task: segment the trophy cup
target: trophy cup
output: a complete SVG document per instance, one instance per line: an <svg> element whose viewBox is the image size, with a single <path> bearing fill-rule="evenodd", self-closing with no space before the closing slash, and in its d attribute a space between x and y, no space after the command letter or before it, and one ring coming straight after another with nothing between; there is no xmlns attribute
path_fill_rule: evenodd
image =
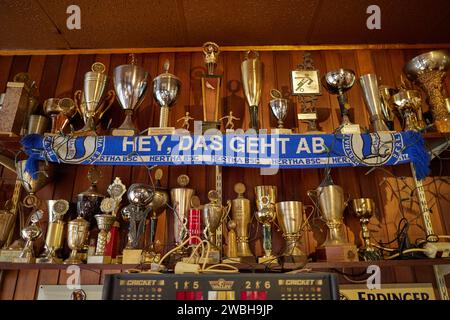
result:
<svg viewBox="0 0 450 320"><path fill-rule="evenodd" d="M383 119L382 104L381 105L380 93L376 76L375 74L367 74L360 77L360 83L363 94L364 100L370 115L370 121L372 126L373 132L378 132L389 131L387 126Z"/></svg>
<svg viewBox="0 0 450 320"><path fill-rule="evenodd" d="M143 101L147 87L147 79L148 73L141 67L135 64L134 56L132 55L130 64L121 65L115 68L113 78L115 92L122 108L125 112L125 119L119 128L113 129L111 134L114 136L132 136L138 134L139 131L133 122L133 113L135 113Z"/></svg>
<svg viewBox="0 0 450 320"><path fill-rule="evenodd" d="M355 79L355 74L352 70L344 69L339 69L337 70L331 71L325 74L322 81L323 85L329 93L338 95L338 100L342 119L341 124L336 130L338 133L347 134L352 134L361 132L360 126L356 124L352 124L349 119L348 113L350 107L345 96L345 92L349 90L353 86Z"/></svg>
<svg viewBox="0 0 450 320"><path fill-rule="evenodd" d="M181 244L188 234L187 222L188 220L188 212L190 207L191 199L194 194L194 190L186 187L189 183L189 177L186 175L181 175L176 179L180 187L171 189L170 191L173 210L174 212L174 234L176 246L177 245Z"/></svg>
<svg viewBox="0 0 450 320"><path fill-rule="evenodd" d="M63 243L63 239L64 225L63 217L69 209L69 203L65 200L62 199L58 200L47 200L48 207L49 219L49 223L47 229L44 253L37 259L36 263L60 263L63 261L56 256L56 251L61 248Z"/></svg>
<svg viewBox="0 0 450 320"><path fill-rule="evenodd" d="M289 129L283 128L283 122L287 115L288 111L288 100L283 98L281 92L273 88L270 93L272 98L269 103L272 112L278 122L278 128L274 129L270 129L272 134L291 134L293 130Z"/></svg>
<svg viewBox="0 0 450 320"><path fill-rule="evenodd" d="M155 243L155 239L157 223L158 216L163 212L167 205L169 200L169 196L166 188L161 187L161 180L164 172L160 169L155 170L155 178L156 182L152 201L150 205L151 206L150 229L150 242L146 249L144 250L143 255L144 263L155 263L159 262L160 254L156 252Z"/></svg>
<svg viewBox="0 0 450 320"><path fill-rule="evenodd" d="M303 227L303 217L305 213L302 202L296 201L285 201L276 203L276 210L277 220L283 232L283 237L285 241L285 247L282 256L285 262L301 263L305 265L307 261L307 257L302 251L298 244L300 237L300 233ZM309 206L313 210L314 210L314 206Z"/></svg>
<svg viewBox="0 0 450 320"><path fill-rule="evenodd" d="M117 204L114 198L104 198L101 203L101 208L102 214L95 215L96 222L100 231L97 237L97 242L95 251L95 255L88 255L87 264L93 263L106 264L111 262L111 256L105 255L105 249L108 238L108 235L117 217L111 214L115 209Z"/></svg>
<svg viewBox="0 0 450 320"><path fill-rule="evenodd" d="M104 99L104 94L108 78L105 73L105 65L99 62L95 62L91 67L91 71L86 73L84 77L84 82L83 91L77 90L74 95L74 99L77 110L83 118L85 125L81 130L74 132L74 135L86 136L91 135L97 135L97 124L104 114L110 107L114 101L115 95L113 90L109 91Z"/></svg>
<svg viewBox="0 0 450 320"><path fill-rule="evenodd" d="M128 240L127 246L123 251L123 264L140 264L142 259L142 241L145 230L145 221L148 214L151 210L151 205L154 195L154 189L149 186L142 184L132 184L128 190L127 196L130 204L122 209L122 214L128 216L129 223Z"/></svg>
<svg viewBox="0 0 450 320"><path fill-rule="evenodd" d="M77 112L77 109L73 100L69 98L51 98L44 101L43 105L44 113L51 118L52 127L50 133L53 135L63 131L66 126ZM58 126L58 119L60 115L63 115L65 118L64 122Z"/></svg>
<svg viewBox="0 0 450 320"><path fill-rule="evenodd" d="M181 89L181 82L179 78L168 72L170 65L169 60L166 60L164 64L164 72L153 79L153 97L161 107L160 111L160 115L159 128L148 128L148 135L170 134L169 135L174 133L175 129L174 127L168 127L169 119L169 109L176 103L179 93Z"/></svg>
<svg viewBox="0 0 450 320"><path fill-rule="evenodd" d="M381 104L381 108L382 112L385 122L388 127L389 130L393 131L394 129L394 111L395 107L392 102L392 96L397 93L398 93L399 90L395 88L388 86L384 85L380 85L379 88L379 92Z"/></svg>
<svg viewBox="0 0 450 320"><path fill-rule="evenodd" d="M70 256L62 263L67 264L81 264L82 262L79 256L78 251L82 249L89 235L89 229L90 223L84 219L79 215L77 218L68 222L67 238L69 247L71 250Z"/></svg>
<svg viewBox="0 0 450 320"><path fill-rule="evenodd" d="M364 245L358 249L359 256L362 260L367 261L371 261L382 260L382 253L376 248L371 245L370 240L370 234L369 230L367 226L371 217L374 215L375 205L373 199L367 198L360 198L358 199L352 199L352 206L355 216L359 218L362 229L362 236L364 241Z"/></svg>
<svg viewBox="0 0 450 320"><path fill-rule="evenodd" d="M52 164L47 164L43 161L38 161L38 170L33 174L28 173L30 172L25 171L26 164L26 160L22 160L17 162L16 171L17 171L17 175L28 195L23 199L23 203L26 207L31 208L35 208L39 205L40 201L35 194L37 192L45 186L53 177L54 168Z"/></svg>
<svg viewBox="0 0 450 320"><path fill-rule="evenodd" d="M88 179L91 184L89 188L85 191L78 194L77 197L77 210L79 215L85 219L91 224L95 223L94 222L94 216L102 211L100 209L101 202L105 196L97 191L97 186L98 180L102 177L101 172L95 165L89 169L88 174Z"/></svg>
<svg viewBox="0 0 450 320"><path fill-rule="evenodd" d="M271 223L275 220L276 216L276 210L275 206L277 194L277 190L276 186L262 186L256 186L255 188L256 204L257 210L255 214L257 221L263 225L263 244L264 256L259 258L258 259L258 263L270 263L278 259L272 255L272 242Z"/></svg>
<svg viewBox="0 0 450 320"><path fill-rule="evenodd" d="M50 124L50 122L48 118L44 116L40 115L30 115L28 122L28 128L26 134L35 134L44 135L47 131Z"/></svg>
<svg viewBox="0 0 450 320"><path fill-rule="evenodd" d="M210 244L210 252L208 257L206 257L208 263L219 263L221 259L221 248L218 248L216 244L216 231L222 223L224 219L228 214L231 208L231 203L229 200L226 207L222 206L219 195L216 190L212 190L208 192L208 198L210 202L204 205L202 212L202 227L204 236ZM204 262L200 258L200 263Z"/></svg>
<svg viewBox="0 0 450 320"><path fill-rule="evenodd" d="M417 115L422 113L421 108L421 103L422 101L420 92L416 90L404 90L402 89L396 94L392 96L392 100L398 111L403 119L403 130L420 131L425 128L424 124L420 122Z"/></svg>
<svg viewBox="0 0 450 320"><path fill-rule="evenodd" d="M203 133L210 129L215 129L220 130L221 123L219 119L220 105L220 97L222 76L214 74L219 54L219 46L213 42L207 42L203 44L203 52L205 56L204 61L207 67L207 74L202 76L201 80L202 90L203 117L202 128Z"/></svg>
<svg viewBox="0 0 450 320"><path fill-rule="evenodd" d="M259 53L255 51L246 52L244 60L241 64L241 70L242 80L244 91L247 101L249 105L250 115L250 127L257 131L259 126L258 119L258 106L260 101L262 86L262 81L263 65L259 58ZM249 57L252 52L254 54L254 58Z"/></svg>
<svg viewBox="0 0 450 320"><path fill-rule="evenodd" d="M308 195L320 213L322 218L328 227L328 231L326 240L321 246L316 249L316 253L318 261L358 261L358 256L356 246L347 242L343 228L344 228L343 215L347 202L344 198L344 194L343 189L339 186L334 184L330 176L328 176L316 190L308 191Z"/></svg>
<svg viewBox="0 0 450 320"><path fill-rule="evenodd" d="M7 209L7 205L5 203L5 208L4 210L0 210L0 249L2 249L5 244L6 243L12 228L14 224L15 216L11 211ZM8 200L7 202L9 206L9 204Z"/></svg>
<svg viewBox="0 0 450 320"><path fill-rule="evenodd" d="M450 98L447 98L445 94L445 80L447 71L450 66L450 55L448 51L442 50L438 50L425 53L415 57L406 64L404 68L404 72L408 79L420 86L423 91L427 94L427 101L430 106L436 128L440 132L450 132L450 118L448 106L450 106Z"/></svg>
<svg viewBox="0 0 450 320"><path fill-rule="evenodd" d="M24 247L18 258L14 258L12 262L19 263L35 263L36 259L35 258L34 249L33 247L34 241L41 237L42 233L42 229L36 224L43 218L43 213L41 210L37 210L30 216L31 225L21 230L21 236L26 242Z"/></svg>

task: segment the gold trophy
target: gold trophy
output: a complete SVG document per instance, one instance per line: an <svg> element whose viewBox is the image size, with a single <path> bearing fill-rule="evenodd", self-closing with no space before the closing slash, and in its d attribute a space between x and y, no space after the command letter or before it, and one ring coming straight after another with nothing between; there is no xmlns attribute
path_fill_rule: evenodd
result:
<svg viewBox="0 0 450 320"><path fill-rule="evenodd" d="M244 91L247 101L249 105L250 115L250 128L251 128L257 131L259 127L258 118L258 107L260 100L262 87L263 65L259 58L259 53L255 51L246 52L244 61L241 64L241 70L242 80ZM250 53L253 53L254 57L250 58Z"/></svg>
<svg viewBox="0 0 450 320"><path fill-rule="evenodd" d="M0 210L0 249L2 249L5 244L6 243L12 228L14 224L15 216L9 209L9 200L8 200L4 210Z"/></svg>
<svg viewBox="0 0 450 320"><path fill-rule="evenodd" d="M216 190L212 190L208 192L208 198L210 202L203 206L202 215L202 227L204 236L210 244L210 252L207 258L208 263L219 263L221 259L221 249L216 244L216 231L223 221L228 215L231 208L231 203L229 200L226 207L222 206L219 199L219 195Z"/></svg>
<svg viewBox="0 0 450 320"><path fill-rule="evenodd" d="M392 96L396 94L399 90L395 88L388 86L384 85L380 85L379 88L379 93L381 101L381 108L382 112L385 122L388 127L389 130L393 131L394 129L394 111L395 107L393 104L392 100Z"/></svg>
<svg viewBox="0 0 450 320"><path fill-rule="evenodd" d="M86 73L84 77L84 84L83 91L77 90L74 95L74 99L77 110L83 118L85 125L81 130L74 132L74 135L86 136L91 135L97 135L97 124L104 114L110 107L114 101L115 95L113 90L109 91L104 99L104 93L106 89L108 78L105 72L105 65L99 62L95 62L91 67L91 71Z"/></svg>
<svg viewBox="0 0 450 320"><path fill-rule="evenodd" d="M358 199L352 199L352 208L355 216L359 218L362 229L362 237L364 241L364 245L358 249L359 256L362 260L367 261L374 261L383 259L382 253L378 249L371 245L370 238L370 234L369 230L367 226L371 217L374 215L375 205L373 199L367 198L360 198Z"/></svg>
<svg viewBox="0 0 450 320"><path fill-rule="evenodd" d="M300 263L305 265L307 261L307 256L303 252L299 246L300 233L304 226L304 221L307 220L302 218L305 214L305 206L303 206L302 202L296 201L285 201L276 203L276 208L277 220L283 232L283 237L285 241L285 246L282 255L284 262ZM313 210L314 210L314 206L308 206Z"/></svg>
<svg viewBox="0 0 450 320"><path fill-rule="evenodd" d="M170 191L173 210L174 212L174 234L176 246L177 245L181 244L188 234L188 229L187 225L188 221L188 213L191 203L191 199L194 194L194 190L186 187L189 183L189 177L186 175L180 175L177 180L180 187L171 189Z"/></svg>
<svg viewBox="0 0 450 320"><path fill-rule="evenodd" d="M82 262L79 256L78 251L82 249L89 235L89 229L90 223L84 219L79 215L77 218L69 222L68 221L67 239L69 247L71 251L69 258L64 261L64 264L81 264Z"/></svg>
<svg viewBox="0 0 450 320"><path fill-rule="evenodd" d="M38 161L38 170L33 174L28 173L30 172L25 171L26 164L26 160L22 160L18 162L16 167L17 175L22 184L23 188L27 191L28 195L23 199L23 203L26 207L31 208L35 208L39 205L40 201L35 194L37 192L45 186L53 177L54 168L52 164L48 163L47 165L44 161Z"/></svg>
<svg viewBox="0 0 450 320"><path fill-rule="evenodd" d="M62 217L66 214L69 209L69 203L65 200L62 199L58 200L47 200L48 207L49 219L49 223L47 229L44 253L37 259L36 263L60 263L63 261L56 256L56 251L62 247L64 232L63 234L65 224Z"/></svg>
<svg viewBox="0 0 450 320"><path fill-rule="evenodd" d="M30 216L31 225L26 227L21 230L21 236L26 242L26 243L21 253L18 258L14 258L12 262L19 263L35 263L35 257L33 245L35 240L41 237L42 233L42 229L36 224L42 219L43 213L41 210L37 210Z"/></svg>
<svg viewBox="0 0 450 320"><path fill-rule="evenodd" d="M263 244L264 256L257 259L259 263L268 263L276 262L276 257L272 255L272 240L271 223L275 220L276 216L276 210L275 206L277 195L277 190L276 186L271 186L264 185L260 186L255 187L256 204L257 210L255 214L257 221L263 225Z"/></svg>
<svg viewBox="0 0 450 320"><path fill-rule="evenodd" d="M203 44L203 52L205 56L204 61L207 67L207 74L201 77L202 91L203 114L202 131L203 133L209 129L215 129L219 130L221 124L219 120L220 104L220 97L222 76L214 74L219 54L219 46L213 42L207 42Z"/></svg>
<svg viewBox="0 0 450 320"><path fill-rule="evenodd" d="M440 132L450 132L450 116L449 112L450 102L450 98L446 97L445 90L445 80L447 71L450 66L450 55L448 51L442 50L436 50L419 55L409 61L404 68L404 72L408 79L420 86L423 91L427 94L428 102L430 106L436 128Z"/></svg>
<svg viewBox="0 0 450 320"><path fill-rule="evenodd" d="M344 198L344 194L343 189L339 186L334 184L329 176L316 190L308 191L308 196L309 196L320 213L322 218L328 227L328 231L326 240L316 251L318 261L358 261L358 253L355 245L348 243L343 228L345 227L343 219L344 210L347 205L347 202Z"/></svg>
<svg viewBox="0 0 450 320"><path fill-rule="evenodd" d="M422 100L421 95L419 91L415 90L407 90L401 89L398 93L392 96L392 100L403 120L403 130L420 131L425 128L425 124L419 120L418 114L422 114L421 104Z"/></svg>
<svg viewBox="0 0 450 320"><path fill-rule="evenodd" d="M384 116L383 116L381 100L377 79L375 74L365 74L360 77L360 85L362 90L365 103L368 111L370 115L370 119L372 127L373 132L378 132L389 131L388 127L384 121Z"/></svg>
<svg viewBox="0 0 450 320"><path fill-rule="evenodd" d="M270 93L272 99L271 99L269 103L271 110L273 114L276 118L278 122L278 128L274 129L270 129L272 134L291 134L293 130L287 129L283 127L284 121L287 115L288 111L289 104L287 99L283 98L281 92L273 88Z"/></svg>
<svg viewBox="0 0 450 320"><path fill-rule="evenodd" d="M43 106L45 115L49 116L51 119L52 126L50 134L56 134L62 132L75 114L77 113L77 109L74 100L68 98L51 98L44 101ZM62 124L58 123L59 118L62 114L65 118Z"/></svg>

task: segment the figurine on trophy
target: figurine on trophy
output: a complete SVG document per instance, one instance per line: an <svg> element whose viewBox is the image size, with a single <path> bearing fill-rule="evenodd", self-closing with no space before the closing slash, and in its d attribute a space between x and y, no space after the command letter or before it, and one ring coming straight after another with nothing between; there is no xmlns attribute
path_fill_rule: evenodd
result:
<svg viewBox="0 0 450 320"><path fill-rule="evenodd" d="M99 62L95 62L92 66L90 72L85 73L83 91L77 90L74 95L74 99L77 110L84 120L84 128L73 133L75 135L82 136L97 135L97 124L105 113L111 106L115 98L115 94L113 90L108 91L108 93L104 96L108 79L107 75L105 73L106 66Z"/></svg>
<svg viewBox="0 0 450 320"><path fill-rule="evenodd" d="M275 88L270 91L271 99L269 103L272 112L278 122L278 128L275 129L271 129L271 133L279 135L280 134L291 134L293 130L287 129L283 127L285 118L286 118L288 111L289 104L287 99L283 98L281 92Z"/></svg>
<svg viewBox="0 0 450 320"><path fill-rule="evenodd" d="M258 108L261 96L262 85L263 71L263 64L259 58L259 53L255 51L248 51L245 53L245 57L241 64L241 73L243 86L245 95L249 106L250 114L250 128L257 131L259 127L258 114ZM249 56L253 53L254 57L252 58Z"/></svg>
<svg viewBox="0 0 450 320"><path fill-rule="evenodd" d="M277 195L277 190L276 186L271 186L264 185L260 186L255 187L256 204L257 210L255 214L257 221L263 225L263 244L264 256L259 258L258 259L258 263L276 263L277 258L272 254L272 238L271 223L275 220L276 216L276 207L275 207Z"/></svg>
<svg viewBox="0 0 450 320"><path fill-rule="evenodd" d="M184 116L180 118L176 121L177 123L182 121L182 127L180 127L186 130L189 131L190 124L189 122L195 118L191 117L189 112L186 112Z"/></svg>
<svg viewBox="0 0 450 320"><path fill-rule="evenodd" d="M234 116L233 115L233 111L230 110L229 115L221 117L219 120L220 121L226 119L227 121L224 127L225 127L226 133L233 133L235 132L234 127L234 120L239 120L241 119Z"/></svg>
<svg viewBox="0 0 450 320"><path fill-rule="evenodd" d="M18 263L35 263L36 259L35 258L34 250L33 246L35 241L42 236L42 229L38 226L38 222L42 219L43 215L42 210L38 210L31 214L30 218L31 224L23 229L21 231L21 236L26 242L24 247L21 253L18 258L14 258L13 262Z"/></svg>
<svg viewBox="0 0 450 320"><path fill-rule="evenodd" d="M347 69L340 69L332 71L326 73L322 80L322 83L329 93L337 95L338 97L339 106L342 119L341 124L336 130L336 132L344 134L357 134L361 133L361 129L359 125L351 123L349 116L349 111L350 107L345 96L345 92L351 89L355 81L355 75L354 71Z"/></svg>

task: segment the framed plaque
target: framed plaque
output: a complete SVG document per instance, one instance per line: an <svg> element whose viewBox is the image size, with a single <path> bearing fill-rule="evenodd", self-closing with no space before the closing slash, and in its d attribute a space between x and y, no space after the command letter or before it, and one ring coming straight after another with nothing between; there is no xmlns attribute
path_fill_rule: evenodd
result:
<svg viewBox="0 0 450 320"><path fill-rule="evenodd" d="M292 95L321 95L321 90L320 79L318 70L292 70L291 73L291 77Z"/></svg>

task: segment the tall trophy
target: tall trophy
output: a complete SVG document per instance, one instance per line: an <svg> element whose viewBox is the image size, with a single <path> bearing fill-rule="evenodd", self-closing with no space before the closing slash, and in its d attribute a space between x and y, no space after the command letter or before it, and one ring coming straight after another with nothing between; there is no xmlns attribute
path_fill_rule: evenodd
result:
<svg viewBox="0 0 450 320"><path fill-rule="evenodd" d="M203 44L204 61L207 68L207 74L202 76L201 80L202 88L203 119L202 126L202 131L203 133L210 129L220 129L221 122L219 121L220 105L220 96L222 80L222 76L214 74L217 65L217 61L219 54L219 46L213 42L207 42Z"/></svg>
<svg viewBox="0 0 450 320"><path fill-rule="evenodd" d="M370 115L370 120L372 127L373 132L377 132L390 131L384 120L380 95L377 79L375 74L366 74L360 77L360 83L363 94L364 100Z"/></svg>
<svg viewBox="0 0 450 320"><path fill-rule="evenodd" d="M288 111L289 104L287 99L283 98L281 92L273 88L270 93L272 99L269 102L270 108L273 114L278 122L278 128L274 129L270 129L272 134L292 134L292 129L287 129L283 127L285 118L286 118Z"/></svg>
<svg viewBox="0 0 450 320"><path fill-rule="evenodd" d="M258 116L258 106L260 101L261 95L262 85L263 65L259 58L259 53L255 51L249 51L245 53L244 61L241 64L241 70L242 80L244 91L247 101L249 105L250 115L250 128L251 128L257 131L259 127ZM252 58L249 56L253 53L254 57Z"/></svg>
<svg viewBox="0 0 450 320"><path fill-rule="evenodd" d="M56 134L63 131L72 118L77 112L74 100L67 98L51 98L44 101L43 105L44 113L51 118L52 126L50 134ZM58 122L61 115L65 118L62 124Z"/></svg>
<svg viewBox="0 0 450 320"><path fill-rule="evenodd" d="M403 130L406 131L410 130L413 131L420 131L425 128L425 124L419 120L418 114L422 114L421 103L422 105L422 100L420 92L416 90L405 90L401 89L398 93L392 96L393 103L397 109L403 120Z"/></svg>
<svg viewBox="0 0 450 320"><path fill-rule="evenodd" d="M257 221L262 224L263 240L263 244L264 256L258 258L258 263L271 263L276 262L276 257L272 253L272 240L271 223L275 220L276 216L276 207L275 207L277 195L277 190L276 186L261 185L263 186L256 186L255 188L256 204L257 210L255 214Z"/></svg>
<svg viewBox="0 0 450 320"><path fill-rule="evenodd" d="M77 196L77 210L79 215L85 219L91 224L94 224L95 220L94 216L101 213L100 207L102 199L106 196L98 192L97 188L97 184L101 176L101 172L95 165L89 169L88 174L88 179L91 184L89 188L83 192L79 193Z"/></svg>
<svg viewBox="0 0 450 320"><path fill-rule="evenodd" d="M125 119L118 129L113 129L111 134L114 136L132 136L138 134L139 131L133 122L133 113L135 113L143 101L147 87L147 79L148 73L141 67L135 64L134 55L131 55L131 62L132 63L118 66L114 70L113 79L115 92L122 108L125 112Z"/></svg>
<svg viewBox="0 0 450 320"><path fill-rule="evenodd" d="M26 242L24 247L18 258L14 258L12 262L19 263L35 263L36 260L33 245L36 240L41 237L42 233L42 229L38 226L38 222L42 219L44 213L40 210L36 210L30 217L31 224L23 229L21 231L21 236Z"/></svg>
<svg viewBox="0 0 450 320"><path fill-rule="evenodd" d="M289 262L306 264L307 260L307 256L303 252L299 246L300 234L303 227L303 217L305 213L302 202L296 201L285 201L276 203L276 210L277 220L282 230L285 243L284 249L282 256L285 262ZM313 210L314 210L314 206L309 206Z"/></svg>
<svg viewBox="0 0 450 320"><path fill-rule="evenodd" d="M309 196L320 213L321 217L327 225L328 229L327 237L324 243L316 249L317 261L358 261L358 253L355 245L348 243L343 228L345 227L343 219L344 217L344 212L347 202L344 198L344 194L343 189L339 186L334 184L330 176L327 177L316 190L308 191Z"/></svg>
<svg viewBox="0 0 450 320"><path fill-rule="evenodd" d="M395 107L393 104L392 100L392 96L396 94L399 90L395 88L385 85L380 85L379 88L379 92L381 104L381 108L384 119L387 126L390 131L394 131L394 123Z"/></svg>
<svg viewBox="0 0 450 320"><path fill-rule="evenodd" d="M194 190L190 188L185 188L189 183L189 177L186 175L180 175L177 180L179 187L170 190L172 205L174 212L174 234L176 246L177 245L181 244L188 234L188 213L191 203L191 199L194 194Z"/></svg>
<svg viewBox="0 0 450 320"><path fill-rule="evenodd" d="M210 252L208 257L206 257L208 263L219 263L221 259L221 248L218 247L216 243L216 231L222 223L224 219L228 214L231 208L231 204L230 200L227 204L227 207L222 206L219 195L216 190L212 190L208 192L208 198L210 202L204 205L202 213L202 225L204 237L206 238L210 245Z"/></svg>
<svg viewBox="0 0 450 320"><path fill-rule="evenodd" d="M28 192L27 196L23 199L23 203L26 207L31 208L36 208L40 205L40 200L36 197L35 193L42 189L46 184L52 180L54 172L54 168L52 164L48 163L47 165L44 161L39 161L38 164L37 171L34 173L29 173L26 169L26 160L22 160L18 162L16 167L17 175L22 184L23 188Z"/></svg>
<svg viewBox="0 0 450 320"><path fill-rule="evenodd" d="M49 218L49 223L47 229L45 245L45 249L42 255L37 259L36 263L60 263L63 261L57 257L56 251L61 248L63 244L64 234L64 229L65 223L63 218L69 209L69 202L63 199L57 200L48 200L47 202Z"/></svg>
<svg viewBox="0 0 450 320"><path fill-rule="evenodd" d="M127 196L129 201L129 205L122 209L122 215L126 215L129 222L128 238L128 242L125 249L123 251L123 264L140 264L142 260L143 242L143 237L145 230L145 224L146 218L151 209L151 205L154 195L154 191L152 187L142 184L132 184L128 190Z"/></svg>
<svg viewBox="0 0 450 320"><path fill-rule="evenodd" d="M359 256L362 260L367 261L374 261L383 259L382 253L378 249L371 245L370 238L370 234L369 230L367 226L371 217L374 215L375 205L373 199L369 198L360 198L358 199L352 199L352 207L354 215L359 218L362 229L362 236L364 243L364 245L358 249Z"/></svg>
<svg viewBox="0 0 450 320"><path fill-rule="evenodd" d="M352 134L361 132L360 126L356 124L351 123L348 115L350 107L345 96L345 92L352 88L355 81L355 75L354 71L347 69L340 69L328 72L327 72L323 78L322 83L329 93L337 95L342 120L341 121L341 125L335 130L339 133L346 134Z"/></svg>
<svg viewBox="0 0 450 320"><path fill-rule="evenodd" d="M237 252L237 258L232 258L235 260L245 262L255 262L255 256L251 251L249 245L249 228L251 220L251 209L250 200L244 197L246 189L245 185L242 183L236 183L234 186L234 190L237 194L237 197L231 201L231 218L236 225L235 232L236 232Z"/></svg>
<svg viewBox="0 0 450 320"><path fill-rule="evenodd" d="M449 111L450 103L450 98L446 97L445 90L445 80L447 71L450 66L450 55L448 51L442 50L438 50L436 51L431 51L417 56L409 61L404 68L404 72L409 80L420 86L423 91L427 94L427 101L430 106L436 128L440 132L450 132L450 116Z"/></svg>
<svg viewBox="0 0 450 320"><path fill-rule="evenodd" d="M84 261L82 261L78 252L80 250L83 248L89 236L89 229L90 223L86 220L79 216L77 218L72 220L68 222L67 237L68 244L71 251L70 256L62 263L67 264L80 264Z"/></svg>
<svg viewBox="0 0 450 320"><path fill-rule="evenodd" d="M112 258L111 261L113 264L116 260L116 256L117 256L119 252L120 224L118 221L117 216L119 210L123 195L127 192L127 188L121 181L120 177L115 177L113 183L108 186L107 191L109 195L115 202L114 210L112 212L112 216L116 217L110 229L105 246L104 253L105 256L109 256Z"/></svg>
<svg viewBox="0 0 450 320"><path fill-rule="evenodd" d="M91 71L86 73L84 79L83 91L77 90L74 95L74 99L77 110L83 118L85 126L81 130L74 132L74 135L86 136L91 135L97 135L97 124L104 114L110 107L114 101L115 95L113 90L109 90L105 97L106 86L108 81L108 77L105 73L105 65L99 62L95 62L91 67Z"/></svg>
<svg viewBox="0 0 450 320"><path fill-rule="evenodd" d="M153 97L161 107L160 111L160 115L159 128L148 128L148 135L169 134L173 134L175 127L169 127L169 111L172 106L175 105L181 89L181 80L169 72L170 64L169 60L166 60L164 64L164 72L153 79Z"/></svg>

